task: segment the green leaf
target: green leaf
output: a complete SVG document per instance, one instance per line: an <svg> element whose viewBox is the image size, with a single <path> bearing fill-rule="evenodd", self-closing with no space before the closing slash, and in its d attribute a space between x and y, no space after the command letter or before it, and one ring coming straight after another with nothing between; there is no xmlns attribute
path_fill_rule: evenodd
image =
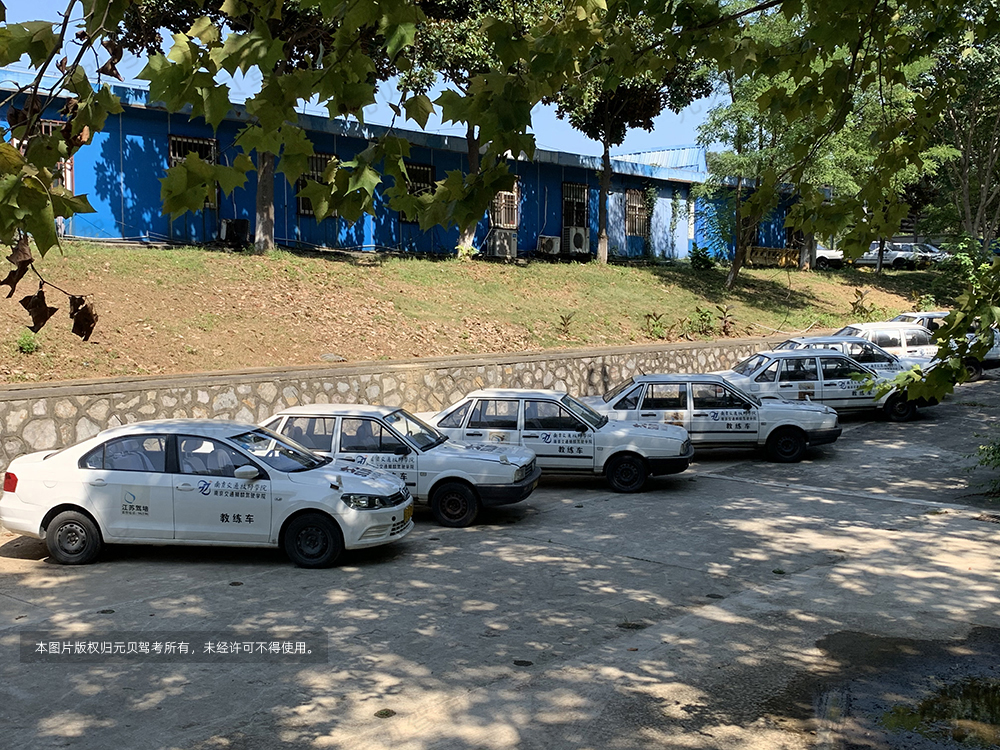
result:
<svg viewBox="0 0 1000 750"><path fill-rule="evenodd" d="M423 129L425 128L429 117L434 111L434 106L430 99L424 94L419 94L406 100L403 105L408 119L414 120Z"/></svg>

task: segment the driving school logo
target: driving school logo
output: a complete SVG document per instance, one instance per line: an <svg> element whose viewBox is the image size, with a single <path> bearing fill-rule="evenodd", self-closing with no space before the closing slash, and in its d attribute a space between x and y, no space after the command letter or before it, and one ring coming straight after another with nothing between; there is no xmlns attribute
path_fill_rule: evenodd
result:
<svg viewBox="0 0 1000 750"><path fill-rule="evenodd" d="M718 421L720 420L720 416L719 412L715 411L711 412L710 413L710 417L712 421Z"/></svg>
<svg viewBox="0 0 1000 750"><path fill-rule="evenodd" d="M552 442L552 437L551 433L541 433L541 438L544 443L548 444Z"/></svg>
<svg viewBox="0 0 1000 750"><path fill-rule="evenodd" d="M200 480L198 483L198 490L200 494L207 496L210 494L211 488L211 482L207 480Z"/></svg>

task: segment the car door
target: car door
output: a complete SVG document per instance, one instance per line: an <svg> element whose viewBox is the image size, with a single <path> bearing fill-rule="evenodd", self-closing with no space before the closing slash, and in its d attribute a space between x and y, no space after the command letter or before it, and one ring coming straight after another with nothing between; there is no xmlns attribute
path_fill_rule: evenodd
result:
<svg viewBox="0 0 1000 750"><path fill-rule="evenodd" d="M592 471L594 467L594 434L592 428L554 400L524 399L524 421L520 436L520 443L536 452L539 468L564 471Z"/></svg>
<svg viewBox="0 0 1000 750"><path fill-rule="evenodd" d="M867 332L865 337L886 351L896 356L903 356L905 351L904 340L902 334L902 329L879 329Z"/></svg>
<svg viewBox="0 0 1000 750"><path fill-rule="evenodd" d="M691 381L691 403L692 407L689 431L693 445L705 447L756 445L760 428L758 410L755 406L720 383Z"/></svg>
<svg viewBox="0 0 1000 750"><path fill-rule="evenodd" d="M516 399L480 398L472 408L462 436L468 442L490 442L518 444L520 439L518 427L520 401Z"/></svg>
<svg viewBox="0 0 1000 750"><path fill-rule="evenodd" d="M847 357L820 357L820 369L822 376L822 402L826 405L838 410L848 410L874 407L873 393L857 379L873 374Z"/></svg>
<svg viewBox="0 0 1000 750"><path fill-rule="evenodd" d="M336 430L336 417L291 416L286 418L280 426L275 425L271 428L275 430L306 448L329 456L333 451L333 440Z"/></svg>
<svg viewBox="0 0 1000 750"><path fill-rule="evenodd" d="M897 357L877 348L869 342L864 341L848 342L844 345L844 354L855 361L877 372L897 372L903 369Z"/></svg>
<svg viewBox="0 0 1000 750"><path fill-rule="evenodd" d="M137 435L111 440L88 453L80 462L85 478L87 492L100 521L109 536L130 539L170 539L174 537L173 478L166 472L168 436L158 435Z"/></svg>
<svg viewBox="0 0 1000 750"><path fill-rule="evenodd" d="M777 391L779 395L788 400L816 400L821 398L819 375L815 357L797 357L783 359L778 373Z"/></svg>
<svg viewBox="0 0 1000 750"><path fill-rule="evenodd" d="M936 356L937 348L928 332L920 329L908 329L904 331L906 354L910 356L927 357L932 357Z"/></svg>
<svg viewBox="0 0 1000 750"><path fill-rule="evenodd" d="M689 429L691 422L691 411L688 399L688 384L684 382L658 383L653 382L647 384L645 392L642 397L637 415L640 420L644 421L653 420L675 425Z"/></svg>
<svg viewBox="0 0 1000 750"><path fill-rule="evenodd" d="M605 412L611 419L620 420L658 419L658 414L650 414L641 418L639 409L646 386L642 384L636 384L625 392L617 395L607 405L606 409L610 406L610 410Z"/></svg>
<svg viewBox="0 0 1000 750"><path fill-rule="evenodd" d="M176 539L256 543L269 541L271 521L271 481L267 471L247 455L223 442L198 436L181 436L176 438L178 470L173 476L173 496ZM253 480L237 479L234 474L236 467L251 465L258 469L259 477Z"/></svg>
<svg viewBox="0 0 1000 750"><path fill-rule="evenodd" d="M769 360L762 368L752 373L748 383L740 383L741 387L761 397L784 397L779 388L778 375L781 365L781 359Z"/></svg>
<svg viewBox="0 0 1000 750"><path fill-rule="evenodd" d="M373 418L343 416L340 420L337 457L357 464L391 472L402 479L412 492L417 488L418 460L418 453L397 434L379 420Z"/></svg>

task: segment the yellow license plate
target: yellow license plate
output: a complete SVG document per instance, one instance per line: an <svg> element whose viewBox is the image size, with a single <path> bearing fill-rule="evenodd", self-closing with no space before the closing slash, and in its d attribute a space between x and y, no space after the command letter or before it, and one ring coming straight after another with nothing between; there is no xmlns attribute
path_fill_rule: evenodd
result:
<svg viewBox="0 0 1000 750"><path fill-rule="evenodd" d="M412 518L413 512L413 508L412 504L404 509L404 518L403 520L405 524L407 522Z"/></svg>

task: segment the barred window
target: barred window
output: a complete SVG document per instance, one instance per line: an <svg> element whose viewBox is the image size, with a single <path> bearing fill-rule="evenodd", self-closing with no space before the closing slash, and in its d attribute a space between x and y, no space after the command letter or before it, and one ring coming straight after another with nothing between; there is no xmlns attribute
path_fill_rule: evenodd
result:
<svg viewBox="0 0 1000 750"><path fill-rule="evenodd" d="M407 184L409 193L413 195L418 195L427 192L433 192L435 188L434 179L434 169L432 165L418 164L406 164L406 170L408 178Z"/></svg>
<svg viewBox="0 0 1000 750"><path fill-rule="evenodd" d="M201 159L210 164L218 164L218 151L216 139L201 138L169 135L169 159L168 166L172 167L184 161L189 154L194 153ZM214 208L217 204L217 196L210 190L205 202L205 208Z"/></svg>
<svg viewBox="0 0 1000 750"><path fill-rule="evenodd" d="M71 191L73 190L73 180L72 176L73 158L71 157L65 160L59 160L56 164L53 170L53 187L64 187ZM40 133L44 136L48 136L62 129L67 123L63 121L53 120L43 120L39 123L40 129Z"/></svg>
<svg viewBox="0 0 1000 750"><path fill-rule="evenodd" d="M502 229L517 229L519 225L519 182L516 181L511 191L499 191L493 200L490 209L490 218L492 226Z"/></svg>
<svg viewBox="0 0 1000 750"><path fill-rule="evenodd" d="M306 185L306 179L322 182L323 173L333 156L328 154L315 154L309 157L309 165L307 171L296 181L296 202L298 215L305 216L315 216L310 199L301 196L301 191ZM336 216L335 212L332 217Z"/></svg>
<svg viewBox="0 0 1000 750"><path fill-rule="evenodd" d="M645 199L644 191L636 189L626 189L626 236L648 237L650 232L650 215Z"/></svg>

